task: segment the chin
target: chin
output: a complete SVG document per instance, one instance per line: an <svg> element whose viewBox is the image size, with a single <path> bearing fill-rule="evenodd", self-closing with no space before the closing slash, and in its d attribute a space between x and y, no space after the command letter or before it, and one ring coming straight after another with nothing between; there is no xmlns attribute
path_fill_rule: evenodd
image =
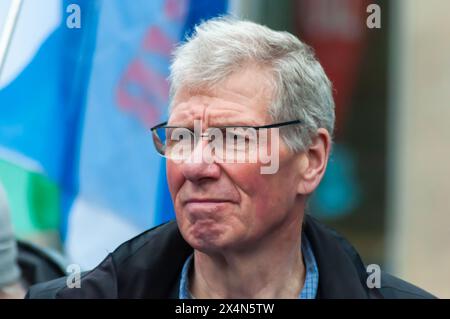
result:
<svg viewBox="0 0 450 319"><path fill-rule="evenodd" d="M186 232L185 240L195 249L202 252L206 253L211 252L215 252L219 251L223 249L227 246L226 241L226 234L223 227L214 222L200 222L198 221L194 224L189 226Z"/></svg>

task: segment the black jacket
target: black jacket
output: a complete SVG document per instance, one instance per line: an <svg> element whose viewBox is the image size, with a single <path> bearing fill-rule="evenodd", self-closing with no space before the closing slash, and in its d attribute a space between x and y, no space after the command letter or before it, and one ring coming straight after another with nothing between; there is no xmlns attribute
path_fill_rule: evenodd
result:
<svg viewBox="0 0 450 319"><path fill-rule="evenodd" d="M17 262L20 268L23 283L26 287L58 278L65 275L65 270L68 262L60 255L54 251L49 249L46 249L32 243L20 240L17 240L18 254Z"/></svg>
<svg viewBox="0 0 450 319"><path fill-rule="evenodd" d="M81 288L67 288L65 277L31 287L27 295L27 298L178 298L178 292L180 276L183 264L193 250L183 239L178 229L176 222L172 221L149 230L126 242L121 245L94 269L82 275ZM431 294L402 280L383 272L381 274L381 288L375 288L369 289L366 284L367 274L366 269L355 249L342 237L318 222L310 216L306 216L303 228L311 244L319 269L319 277L318 298L434 298Z"/></svg>

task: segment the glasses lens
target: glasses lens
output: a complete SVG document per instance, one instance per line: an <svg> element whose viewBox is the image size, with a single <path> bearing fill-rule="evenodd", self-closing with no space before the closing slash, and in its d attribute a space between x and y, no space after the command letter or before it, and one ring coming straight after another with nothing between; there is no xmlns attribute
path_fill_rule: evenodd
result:
<svg viewBox="0 0 450 319"><path fill-rule="evenodd" d="M252 128L233 127L221 128L213 128L211 127L206 130L206 136L209 141L208 150L215 158L225 161L234 159L238 156L238 162L242 158L248 158L253 156L257 145L257 131ZM195 141L203 139L200 136L195 139L193 131L187 128L179 127L161 127L152 130L154 143L158 153L167 158L171 159L184 161L191 157L195 147Z"/></svg>
<svg viewBox="0 0 450 319"><path fill-rule="evenodd" d="M153 141L156 149L158 153L164 156L165 155L166 145L166 139L165 128L157 128L152 130Z"/></svg>
<svg viewBox="0 0 450 319"><path fill-rule="evenodd" d="M175 160L183 160L187 159L191 155L194 148L194 142L195 140L192 131L186 128L172 128L162 127L153 130L153 138L155 146L159 154L160 154L167 158Z"/></svg>

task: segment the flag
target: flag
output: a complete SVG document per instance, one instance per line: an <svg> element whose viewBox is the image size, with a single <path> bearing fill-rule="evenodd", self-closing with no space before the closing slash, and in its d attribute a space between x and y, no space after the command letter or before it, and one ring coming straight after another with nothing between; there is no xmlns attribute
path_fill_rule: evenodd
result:
<svg viewBox="0 0 450 319"><path fill-rule="evenodd" d="M69 1L54 0L38 1L27 0L23 3L3 72L0 78L0 180L5 186L12 212L12 220L19 237L31 237L44 231L59 231L61 211L65 199L74 195L74 187L71 175L75 172L73 152L76 148L84 96L87 80L93 42L87 29L73 30L68 29L64 18ZM70 1L77 4L87 13L92 12L93 2L85 1ZM3 12L7 11L9 3L2 2ZM91 25L90 16L86 14L86 25Z"/></svg>
<svg viewBox="0 0 450 319"><path fill-rule="evenodd" d="M0 156L4 161L4 175L11 174L11 169L31 171L42 179L31 184L32 189L44 190L49 202L45 209L38 206L27 213L31 216L47 216L48 218L32 218L52 228L57 224L69 258L86 269L93 267L120 243L151 227L175 217L165 178L165 162L154 150L149 127L167 118L168 94L167 78L171 50L192 31L194 25L211 17L226 13L228 1L184 0L128 1L114 0L69 1L79 4L81 9L81 29L69 29L66 24L68 1L58 1L59 25L47 37L29 63L14 80L0 91L0 146L9 156ZM6 188L17 192L9 199L15 201L29 192L30 180L20 185L8 176ZM50 220L47 212L53 212L54 218ZM20 91L30 93L20 95Z"/></svg>

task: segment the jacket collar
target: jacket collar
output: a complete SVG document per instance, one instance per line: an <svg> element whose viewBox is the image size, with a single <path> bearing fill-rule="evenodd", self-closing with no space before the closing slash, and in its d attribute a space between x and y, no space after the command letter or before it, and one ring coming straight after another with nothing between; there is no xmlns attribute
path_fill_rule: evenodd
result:
<svg viewBox="0 0 450 319"><path fill-rule="evenodd" d="M318 298L334 299L343 298L357 299L374 298L383 298L377 289L368 289L366 282L367 276L366 269L357 251L352 247L348 241L331 229L320 223L311 216L306 214L303 229L311 244L319 269L319 285Z"/></svg>
<svg viewBox="0 0 450 319"><path fill-rule="evenodd" d="M366 280L367 276L366 269L357 251L351 246L349 242L339 235L333 230L320 223L311 216L306 215L304 221L303 230L310 242L319 268L319 285L317 299L332 299L347 298L352 299L383 298L378 289L369 289L366 284ZM187 256L193 251L181 236L175 222L172 225L176 227L171 230L176 233L176 237L183 242L180 246L188 249L183 251L183 255ZM178 298L178 293L180 277L178 274L171 288L169 294L169 298ZM181 275L181 264L179 273Z"/></svg>

